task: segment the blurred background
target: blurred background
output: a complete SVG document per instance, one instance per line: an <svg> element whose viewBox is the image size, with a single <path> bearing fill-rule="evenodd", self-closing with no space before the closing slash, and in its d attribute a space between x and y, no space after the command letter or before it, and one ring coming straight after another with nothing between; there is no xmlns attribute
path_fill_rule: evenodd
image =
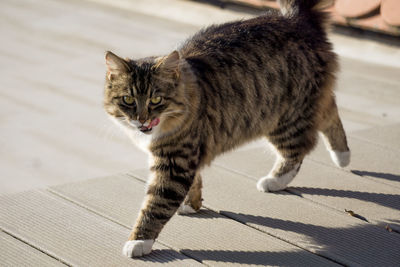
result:
<svg viewBox="0 0 400 267"><path fill-rule="evenodd" d="M102 107L103 84L105 75L104 52L110 50L123 57L137 58L152 55L164 55L171 51L196 31L210 24L251 17L262 13L264 9L277 7L274 1L239 0L235 1L135 0L1 0L0 21L0 194L16 192L124 172L147 165L146 155L135 148L119 129L109 121ZM347 132L357 131L400 122L400 42L396 17L382 11L384 1L366 1L361 6L359 1L354 0L331 7L337 26L332 29L331 38L341 58L342 71L339 76L337 96L341 115ZM350 10L355 6L365 7L367 2L373 6L372 11L364 9ZM399 0L396 5L388 10L398 12ZM261 145L260 141L249 146Z"/></svg>

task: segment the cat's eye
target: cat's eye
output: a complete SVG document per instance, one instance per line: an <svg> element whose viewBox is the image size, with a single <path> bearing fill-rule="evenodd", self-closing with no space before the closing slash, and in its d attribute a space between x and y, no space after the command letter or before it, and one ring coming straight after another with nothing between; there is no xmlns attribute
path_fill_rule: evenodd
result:
<svg viewBox="0 0 400 267"><path fill-rule="evenodd" d="M130 96L124 96L122 99L125 104L128 105L133 105L135 101L134 97Z"/></svg>
<svg viewBox="0 0 400 267"><path fill-rule="evenodd" d="M158 96L156 97L152 97L150 100L151 104L156 105L160 103L162 99L162 97Z"/></svg>

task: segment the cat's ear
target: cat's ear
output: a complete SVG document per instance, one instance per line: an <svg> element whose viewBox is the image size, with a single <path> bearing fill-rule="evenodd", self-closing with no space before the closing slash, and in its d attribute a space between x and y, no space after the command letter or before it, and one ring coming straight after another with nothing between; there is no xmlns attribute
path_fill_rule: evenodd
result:
<svg viewBox="0 0 400 267"><path fill-rule="evenodd" d="M156 59L156 60L155 68L164 67L162 68L171 69L177 69L179 64L180 56L178 52L178 51L175 50L167 56L160 57Z"/></svg>
<svg viewBox="0 0 400 267"><path fill-rule="evenodd" d="M121 74L130 72L130 67L128 63L123 59L119 57L113 53L109 51L108 50L105 54L105 58L107 69L107 79L111 80L112 79L114 75L119 75Z"/></svg>
<svg viewBox="0 0 400 267"><path fill-rule="evenodd" d="M176 68L177 70L180 58L179 52L175 50L166 57L163 64L168 67L172 68Z"/></svg>
<svg viewBox="0 0 400 267"><path fill-rule="evenodd" d="M160 59L159 63L155 66L158 68L158 67L162 68L165 73L169 73L173 75L174 79L177 79L179 76L179 72L180 54L175 50L167 56Z"/></svg>

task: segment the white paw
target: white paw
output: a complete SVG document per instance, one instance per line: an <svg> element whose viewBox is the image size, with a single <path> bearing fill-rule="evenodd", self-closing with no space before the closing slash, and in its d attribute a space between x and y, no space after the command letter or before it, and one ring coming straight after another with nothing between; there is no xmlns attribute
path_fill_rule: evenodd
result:
<svg viewBox="0 0 400 267"><path fill-rule="evenodd" d="M350 155L351 155L350 151L341 152L339 151L333 150L329 150L330 155L333 162L339 167L346 167L350 162Z"/></svg>
<svg viewBox="0 0 400 267"><path fill-rule="evenodd" d="M271 177L269 176L261 178L257 183L257 189L262 192L268 192L279 191L285 189L288 184L293 180L297 173L299 169L301 163L297 163L292 170L279 177Z"/></svg>
<svg viewBox="0 0 400 267"><path fill-rule="evenodd" d="M187 214L191 214L196 213L196 210L195 210L189 205L182 203L177 212L178 214L182 215Z"/></svg>
<svg viewBox="0 0 400 267"><path fill-rule="evenodd" d="M126 242L123 248L123 255L127 257L140 257L142 256L150 253L152 249L152 245L154 244L154 240L132 240Z"/></svg>
<svg viewBox="0 0 400 267"><path fill-rule="evenodd" d="M259 180L257 183L257 189L262 192L269 192L278 191L282 190L286 188L286 184L282 183L278 178L265 177L260 179Z"/></svg>

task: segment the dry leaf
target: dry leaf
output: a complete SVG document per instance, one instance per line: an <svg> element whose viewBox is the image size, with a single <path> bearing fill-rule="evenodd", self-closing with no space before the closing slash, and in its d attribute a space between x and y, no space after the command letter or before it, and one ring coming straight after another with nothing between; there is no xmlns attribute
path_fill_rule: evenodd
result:
<svg viewBox="0 0 400 267"><path fill-rule="evenodd" d="M349 215L354 217L355 216L357 215L351 210L349 210L345 209L345 212Z"/></svg>
<svg viewBox="0 0 400 267"><path fill-rule="evenodd" d="M347 214L351 216L362 220L368 222L368 220L364 217L360 215L355 213L354 211L345 209L345 211Z"/></svg>
<svg viewBox="0 0 400 267"><path fill-rule="evenodd" d="M392 232L393 231L391 227L388 225L386 225L385 228L387 231Z"/></svg>

